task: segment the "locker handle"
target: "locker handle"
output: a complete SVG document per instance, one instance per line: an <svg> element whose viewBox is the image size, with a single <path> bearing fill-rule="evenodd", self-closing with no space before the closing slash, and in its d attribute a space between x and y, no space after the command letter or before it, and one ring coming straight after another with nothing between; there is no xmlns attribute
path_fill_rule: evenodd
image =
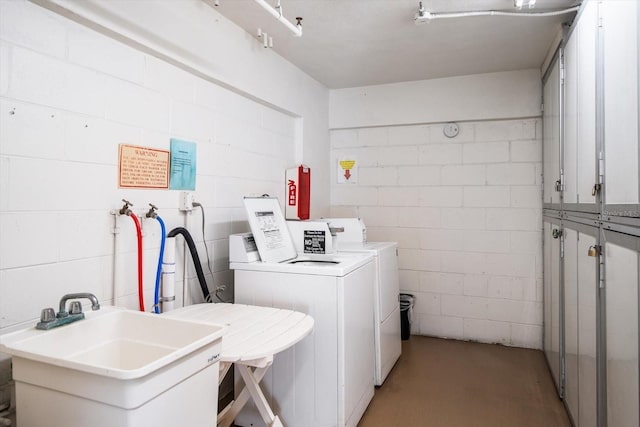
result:
<svg viewBox="0 0 640 427"><path fill-rule="evenodd" d="M562 231L559 229L553 229L552 232L552 236L554 239L558 239L561 235L562 237Z"/></svg>

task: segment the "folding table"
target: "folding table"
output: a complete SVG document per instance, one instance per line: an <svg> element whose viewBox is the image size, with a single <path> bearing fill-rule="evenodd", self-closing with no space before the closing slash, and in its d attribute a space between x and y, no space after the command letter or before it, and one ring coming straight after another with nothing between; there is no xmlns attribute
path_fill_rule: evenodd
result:
<svg viewBox="0 0 640 427"><path fill-rule="evenodd" d="M237 397L218 414L217 423L218 427L228 427L249 400L253 400L261 416L267 425L276 427L283 426L278 416L273 413L259 385L266 372L273 362L274 355L289 348L312 332L314 321L311 316L291 310L235 304L217 303L204 303L185 307L164 313L163 316L227 325L227 331L223 337L220 359L220 372L219 383L221 383L233 364L235 364L246 386L236 395Z"/></svg>

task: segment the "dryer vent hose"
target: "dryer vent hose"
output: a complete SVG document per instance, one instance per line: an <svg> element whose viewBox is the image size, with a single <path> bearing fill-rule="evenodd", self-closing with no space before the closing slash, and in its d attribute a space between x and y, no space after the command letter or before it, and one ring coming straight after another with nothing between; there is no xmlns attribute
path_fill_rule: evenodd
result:
<svg viewBox="0 0 640 427"><path fill-rule="evenodd" d="M198 279L203 295L205 302L213 302L206 282L201 264L193 239L188 230L183 227L176 227L168 233L167 237L174 237L180 234L184 237L185 241L188 245L195 268ZM186 287L186 284L182 285Z"/></svg>

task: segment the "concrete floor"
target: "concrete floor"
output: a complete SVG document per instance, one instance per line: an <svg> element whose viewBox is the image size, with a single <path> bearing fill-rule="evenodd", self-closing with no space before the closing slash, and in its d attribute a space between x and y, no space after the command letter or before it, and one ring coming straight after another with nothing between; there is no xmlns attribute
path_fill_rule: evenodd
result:
<svg viewBox="0 0 640 427"><path fill-rule="evenodd" d="M562 402L557 395L542 352L534 350L416 336L412 336L409 341L403 341L403 354L381 388L376 389L375 395L360 422L358 427L418 427L461 427L470 426L513 427L554 427L571 426Z"/></svg>

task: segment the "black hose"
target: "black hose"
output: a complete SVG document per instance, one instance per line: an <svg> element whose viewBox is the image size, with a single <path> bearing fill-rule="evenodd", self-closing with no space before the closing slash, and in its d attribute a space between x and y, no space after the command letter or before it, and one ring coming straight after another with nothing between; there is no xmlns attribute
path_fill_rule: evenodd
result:
<svg viewBox="0 0 640 427"><path fill-rule="evenodd" d="M183 236L189 248L191 255L196 271L199 282L204 298L205 302L212 302L211 296L207 285L205 279L200 260L196 249L195 244L188 230L183 227L176 227L168 233L167 237L174 237L179 234ZM184 269L188 268L185 264ZM187 286L184 283L183 286Z"/></svg>

